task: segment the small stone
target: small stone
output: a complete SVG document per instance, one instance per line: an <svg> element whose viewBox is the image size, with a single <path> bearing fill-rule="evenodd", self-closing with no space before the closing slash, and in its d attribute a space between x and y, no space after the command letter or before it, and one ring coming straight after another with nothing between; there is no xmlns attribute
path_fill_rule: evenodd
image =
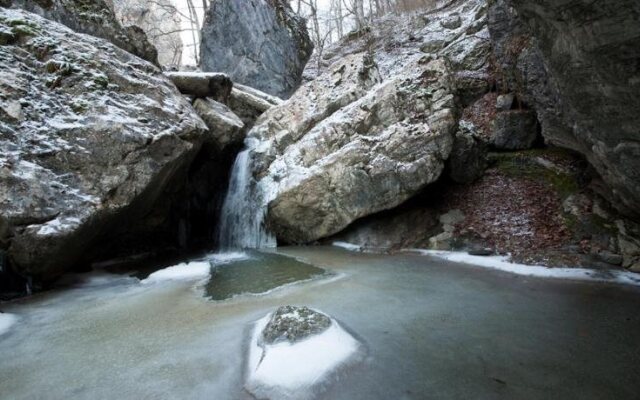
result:
<svg viewBox="0 0 640 400"><path fill-rule="evenodd" d="M498 96L496 100L496 109L499 111L507 111L511 110L515 99L515 95L513 93L509 93L507 94L503 94Z"/></svg>
<svg viewBox="0 0 640 400"><path fill-rule="evenodd" d="M640 262L636 262L636 263L632 265L627 269L632 272L640 273Z"/></svg>
<svg viewBox="0 0 640 400"><path fill-rule="evenodd" d="M496 253L492 250L494 249L486 248L475 248L477 249L472 249L468 251L468 254L474 256L490 256Z"/></svg>
<svg viewBox="0 0 640 400"><path fill-rule="evenodd" d="M607 251L601 251L601 252L597 254L597 258L603 262L609 264L618 266L622 264L623 262L623 256L619 254L612 253Z"/></svg>

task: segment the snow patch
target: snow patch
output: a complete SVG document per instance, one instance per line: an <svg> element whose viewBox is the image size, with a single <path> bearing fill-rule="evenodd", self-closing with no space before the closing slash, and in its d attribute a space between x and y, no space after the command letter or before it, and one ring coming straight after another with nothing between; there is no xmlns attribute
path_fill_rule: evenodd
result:
<svg viewBox="0 0 640 400"><path fill-rule="evenodd" d="M10 330L13 325L17 322L18 318L16 315L7 313L0 313L0 336L1 336Z"/></svg>
<svg viewBox="0 0 640 400"><path fill-rule="evenodd" d="M332 324L326 331L293 344L286 341L268 345L259 343L261 334L271 318L271 313L257 321L253 331L250 344L246 389L258 398L281 399L294 399L298 400L311 398L315 387L328 377L330 373L354 357L360 351L360 343L339 325L337 321L331 319Z"/></svg>
<svg viewBox="0 0 640 400"><path fill-rule="evenodd" d="M336 241L332 243L332 246L342 248L351 251L362 251L362 246L346 242L340 241Z"/></svg>
<svg viewBox="0 0 640 400"><path fill-rule="evenodd" d="M406 251L437 257L449 261L466 264L508 272L520 275L544 278L566 279L570 280L626 284L640 286L640 275L629 271L611 270L597 270L582 268L557 268L534 265L528 265L513 263L509 261L510 256L475 256L460 252L451 252L434 250L410 249Z"/></svg>
<svg viewBox="0 0 640 400"><path fill-rule="evenodd" d="M143 284L148 284L166 281L179 281L196 280L208 277L210 275L211 265L208 261L194 261L196 262L182 263L154 272L145 279L140 282Z"/></svg>

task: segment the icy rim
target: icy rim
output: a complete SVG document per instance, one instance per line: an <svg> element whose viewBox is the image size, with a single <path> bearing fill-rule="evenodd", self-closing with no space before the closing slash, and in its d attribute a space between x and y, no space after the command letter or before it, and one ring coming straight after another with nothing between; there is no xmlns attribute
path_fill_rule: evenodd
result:
<svg viewBox="0 0 640 400"><path fill-rule="evenodd" d="M640 275L629 271L611 270L598 270L583 268L558 268L535 265L528 265L513 263L509 261L510 256L475 256L462 252L454 252L434 250L416 249L406 249L405 252L416 253L434 257L453 262L460 263L507 272L519 275L543 278L565 279L568 280L611 283L640 286Z"/></svg>

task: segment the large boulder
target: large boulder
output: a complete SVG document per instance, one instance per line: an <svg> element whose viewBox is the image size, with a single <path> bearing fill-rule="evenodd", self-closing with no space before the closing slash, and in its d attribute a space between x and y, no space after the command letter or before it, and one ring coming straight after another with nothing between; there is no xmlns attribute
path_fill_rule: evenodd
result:
<svg viewBox="0 0 640 400"><path fill-rule="evenodd" d="M580 152L587 158L611 189L607 194L620 210L633 217L640 217L640 146L639 140L640 114L640 80L637 73L640 68L640 2L634 0L588 1L572 0L494 0L490 9L490 30L501 74L499 81L504 81L527 103L536 109L542 128L542 134L548 142Z"/></svg>
<svg viewBox="0 0 640 400"><path fill-rule="evenodd" d="M419 193L440 177L451 151L462 108L484 95L491 85L491 49L486 21L486 3L482 0L471 0L464 2L453 2L437 10L410 16L387 16L370 28L345 38L342 42L328 48L321 62L308 67L307 76L319 74L312 80L298 89L288 101L265 112L250 132L247 140L255 183L250 178L246 190L251 201L247 211L253 213L252 224L272 230L281 243L306 243L334 235L357 220L397 206ZM483 169L483 148L477 147L477 171L470 171L468 179L474 179ZM454 21L444 30L439 20L450 17Z"/></svg>
<svg viewBox="0 0 640 400"><path fill-rule="evenodd" d="M207 13L202 31L201 58L202 70L228 73L234 81L256 88L269 94L286 98L300 85L303 70L314 48L307 32L305 21L294 13L287 0L228 0L213 2Z"/></svg>
<svg viewBox="0 0 640 400"><path fill-rule="evenodd" d="M439 177L450 152L457 121L455 117L454 91L449 71L444 60L431 60L426 56L415 59L401 74L371 88L377 77L377 70L366 55L361 54L348 57L337 63L319 79L297 91L290 100L264 114L249 134L270 145L255 151L256 165L262 177L261 184L270 195L266 222L281 241L298 243L311 241L337 233L358 218L399 205Z"/></svg>
<svg viewBox="0 0 640 400"><path fill-rule="evenodd" d="M65 25L75 31L105 39L125 50L155 64L158 64L158 56L156 48L150 43L144 31L138 26L131 26L123 27L118 20L110 4L105 0L6 0L8 6L24 9Z"/></svg>
<svg viewBox="0 0 640 400"><path fill-rule="evenodd" d="M49 279L72 267L98 247L98 241L115 229L127 229L148 212L162 195L165 188L182 177L206 138L206 127L190 105L158 68L101 39L77 33L62 25L22 10L0 9L0 30L4 43L0 48L0 247L6 250L12 265L22 273L38 279Z"/></svg>

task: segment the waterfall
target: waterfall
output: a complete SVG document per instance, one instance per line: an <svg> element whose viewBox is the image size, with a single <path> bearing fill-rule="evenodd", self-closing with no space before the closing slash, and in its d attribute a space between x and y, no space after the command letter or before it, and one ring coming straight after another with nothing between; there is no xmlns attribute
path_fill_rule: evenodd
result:
<svg viewBox="0 0 640 400"><path fill-rule="evenodd" d="M219 243L222 250L272 247L276 247L276 238L269 233L264 225L266 206L261 188L252 175L252 160L251 153L256 144L256 140L247 140L246 149L238 154L233 166L228 189L221 212L220 219Z"/></svg>

